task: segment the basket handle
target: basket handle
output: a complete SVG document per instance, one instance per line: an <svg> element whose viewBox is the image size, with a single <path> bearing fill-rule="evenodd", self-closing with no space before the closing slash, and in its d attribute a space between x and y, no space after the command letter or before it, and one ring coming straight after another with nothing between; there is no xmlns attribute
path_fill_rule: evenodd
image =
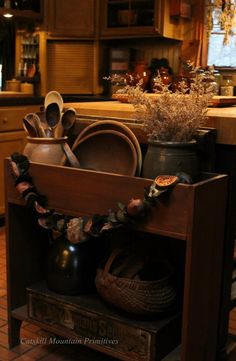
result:
<svg viewBox="0 0 236 361"><path fill-rule="evenodd" d="M105 265L103 272L104 275L109 273L110 268L115 258L120 254L122 250L118 248L114 250L109 257Z"/></svg>

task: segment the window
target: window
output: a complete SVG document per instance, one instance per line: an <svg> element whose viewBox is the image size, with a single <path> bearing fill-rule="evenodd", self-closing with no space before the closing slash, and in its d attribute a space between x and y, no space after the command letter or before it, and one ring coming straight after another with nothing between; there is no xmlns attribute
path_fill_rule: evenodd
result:
<svg viewBox="0 0 236 361"><path fill-rule="evenodd" d="M236 36L229 36L228 43L224 45L224 40L225 32L221 28L219 22L219 16L221 13L221 9L215 9L212 14L212 28L211 33L209 38L208 53L208 65L212 65L224 67L236 67Z"/></svg>

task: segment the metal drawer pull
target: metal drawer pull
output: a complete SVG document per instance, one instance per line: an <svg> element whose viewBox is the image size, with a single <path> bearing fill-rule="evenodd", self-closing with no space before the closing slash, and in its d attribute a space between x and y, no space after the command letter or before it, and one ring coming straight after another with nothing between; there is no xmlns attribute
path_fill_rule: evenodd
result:
<svg viewBox="0 0 236 361"><path fill-rule="evenodd" d="M9 121L7 117L4 117L2 120L3 125L4 124L8 123L8 121Z"/></svg>

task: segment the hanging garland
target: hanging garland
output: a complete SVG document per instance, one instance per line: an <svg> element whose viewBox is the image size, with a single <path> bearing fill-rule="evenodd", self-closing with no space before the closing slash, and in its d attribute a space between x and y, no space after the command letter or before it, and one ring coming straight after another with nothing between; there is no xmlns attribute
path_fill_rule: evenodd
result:
<svg viewBox="0 0 236 361"><path fill-rule="evenodd" d="M71 243L79 243L87 241L91 236L95 237L99 237L103 232L120 227L129 226L140 220L144 220L147 215L155 204L159 196L171 189L178 183L189 183L189 176L183 172L176 175L161 175L157 176L149 188L144 190L144 195L143 199L131 199L127 205L118 202L118 210L114 211L110 210L107 215L100 215L96 214L89 217L76 217L64 215L52 210L47 209L47 198L37 190L29 173L30 163L27 157L18 153L13 153L10 158L11 172L15 182L15 187L20 196L25 200L27 207L36 210L38 217L38 223L43 227L66 235L66 236Z"/></svg>

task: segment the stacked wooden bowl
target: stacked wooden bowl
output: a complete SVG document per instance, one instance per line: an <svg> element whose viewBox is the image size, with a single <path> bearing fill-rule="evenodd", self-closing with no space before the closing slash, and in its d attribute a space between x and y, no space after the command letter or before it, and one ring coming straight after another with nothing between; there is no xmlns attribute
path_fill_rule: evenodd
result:
<svg viewBox="0 0 236 361"><path fill-rule="evenodd" d="M135 135L127 126L120 122L111 120L107 121L97 121L83 129L77 137L71 149L78 159L80 164L81 168L111 173L133 176L139 176L141 172L142 162L142 155L139 143Z"/></svg>

